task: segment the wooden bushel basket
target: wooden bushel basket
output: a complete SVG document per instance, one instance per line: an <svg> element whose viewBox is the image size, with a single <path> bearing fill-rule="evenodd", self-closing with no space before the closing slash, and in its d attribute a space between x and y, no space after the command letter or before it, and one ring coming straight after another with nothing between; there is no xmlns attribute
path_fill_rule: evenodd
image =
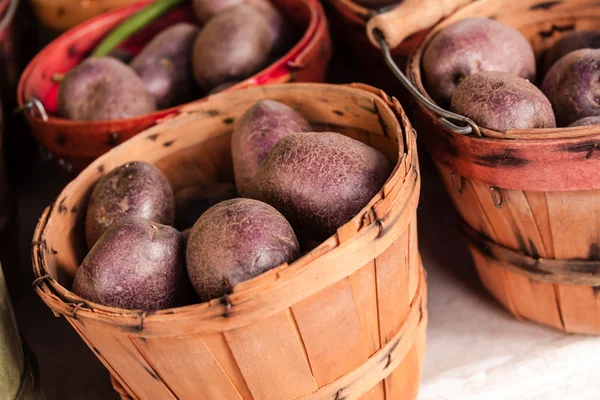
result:
<svg viewBox="0 0 600 400"><path fill-rule="evenodd" d="M461 9L435 27L413 54L408 69L409 79L418 89L415 121L422 141L432 155L448 193L463 221L461 228L471 250L477 271L483 283L493 296L518 318L535 321L568 332L600 335L600 203L597 198L600 194L600 154L597 150L600 139L600 126L510 131L503 133L482 128L458 115L440 118L444 110L433 110L434 106L423 85L421 67L423 51L434 35L442 28L466 17L489 17L518 29L530 40L539 62L548 47L568 31L600 28L600 7L597 2L580 0L551 2L530 0L513 1L479 0ZM461 128L449 125L461 121L469 124ZM418 99L419 92L426 99Z"/></svg>
<svg viewBox="0 0 600 400"><path fill-rule="evenodd" d="M425 348L426 330L426 283L417 246L416 213L420 184L415 135L398 101L373 88L362 85L288 84L261 87L211 96L204 102L186 106L178 117L155 126L97 159L68 185L44 213L36 229L32 253L36 292L57 315L63 315L108 369L122 398L147 399L286 399L416 399ZM334 130L372 145L396 162L396 167L380 192L356 216L322 244L290 265L283 265L235 287L231 295L205 303L150 313L110 308L89 302L68 291L73 276L85 254L83 227L87 202L96 181L104 174L129 161L138 160L154 163L165 173L175 190L193 184L233 181L230 141L232 126L248 107L262 99L275 99L296 108L319 130Z"/></svg>
<svg viewBox="0 0 600 400"><path fill-rule="evenodd" d="M94 18L65 33L50 44L33 59L20 79L17 96L20 108L27 105L26 118L37 141L69 172L79 172L93 160L123 141L152 126L161 120L179 114L183 105L132 118L110 121L73 121L56 116L58 86L56 75L61 76L82 61L114 26L150 3L145 1ZM319 82L324 80L329 59L331 55L331 46L327 22L323 9L317 0L273 0L273 2L289 20L297 26L302 35L296 44L282 57L255 75L227 89L231 91L253 86L294 81L305 82ZM193 20L193 12L188 4L172 10L121 45L135 54L160 31L166 27L179 22Z"/></svg>

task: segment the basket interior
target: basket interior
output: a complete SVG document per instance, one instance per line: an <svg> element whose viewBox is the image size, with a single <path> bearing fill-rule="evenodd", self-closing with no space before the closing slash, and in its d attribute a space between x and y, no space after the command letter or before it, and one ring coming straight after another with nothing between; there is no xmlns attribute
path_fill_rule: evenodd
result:
<svg viewBox="0 0 600 400"><path fill-rule="evenodd" d="M437 32L450 25L464 18L481 17L490 18L517 29L529 40L536 55L538 75L536 85L543 77L541 73L544 59L547 49L563 36L574 30L600 29L600 6L598 2L587 0L559 1L546 1L534 0L512 1L480 0L462 9L446 19L435 27L417 49L413 55L409 67L411 78L421 93L425 94L433 103L434 101L428 94L423 78L422 63L423 53ZM588 127L542 129L528 130L513 130L506 133L495 132L487 129L481 128L485 136L506 138L507 134L514 138L533 139L551 137L557 137L556 132L560 136L579 136L600 133L600 127Z"/></svg>
<svg viewBox="0 0 600 400"><path fill-rule="evenodd" d="M148 3L138 3L94 19L65 33L42 51L34 60L24 77L21 100L36 98L40 100L50 115L57 115L57 96L60 83L56 78L65 74L86 58L107 34L118 24L132 15ZM155 21L123 43L118 47L135 55L141 51L156 35L166 28L177 23L186 22L197 24L190 5L185 5L176 8ZM313 12L307 1L301 0L271 0L303 36L307 30L313 17ZM283 62L281 58L276 64Z"/></svg>
<svg viewBox="0 0 600 400"><path fill-rule="evenodd" d="M175 191L190 185L233 182L233 171L230 150L231 133L236 120L255 102L262 99L272 99L280 101L296 109L310 121L316 131L336 131L368 144L381 151L396 163L399 154L404 154L403 131L393 112L379 97L364 91L351 88L328 85L294 84L251 89L239 92L226 93L210 97L208 101L189 106L182 115L150 129L99 158L66 187L56 200L42 234L42 241L49 251L43 252L43 267L65 288L71 288L72 278L87 252L84 231L84 225L87 202L95 184L102 175L127 162L137 160L154 163L165 173ZM361 220L372 200L355 219Z"/></svg>

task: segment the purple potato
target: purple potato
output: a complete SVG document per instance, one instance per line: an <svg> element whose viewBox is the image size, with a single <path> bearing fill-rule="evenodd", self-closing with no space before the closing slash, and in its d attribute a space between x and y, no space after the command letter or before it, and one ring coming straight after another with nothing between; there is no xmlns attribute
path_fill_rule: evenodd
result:
<svg viewBox="0 0 600 400"><path fill-rule="evenodd" d="M380 152L363 143L340 134L331 132L321 133L312 132L291 135L281 139L264 160L257 174L254 188L257 198L273 206L283 214L302 237L308 237L321 241L332 235L341 226L353 218L379 192L392 170L392 163Z"/></svg>
<svg viewBox="0 0 600 400"><path fill-rule="evenodd" d="M187 272L194 287L201 300L206 301L231 293L232 289L236 284L248 280L284 263L294 261L300 254L298 242L293 230L286 219L275 209L267 204L251 199L232 199L217 204L204 213L193 227L188 239L187 256Z"/></svg>
<svg viewBox="0 0 600 400"><path fill-rule="evenodd" d="M486 18L468 18L457 22L445 28L436 34L425 50L423 57L423 67L425 84L431 97L439 104L445 107L449 104L455 89L460 82L467 77L482 71L498 71L510 73L532 81L535 81L536 64L534 52L526 38L516 29Z"/></svg>
<svg viewBox="0 0 600 400"><path fill-rule="evenodd" d="M58 112L60 116L71 120L102 121L130 118L156 111L156 104L154 100L146 90L143 82L133 69L115 58L108 57L93 57L87 59L67 73L60 85L58 95Z"/></svg>
<svg viewBox="0 0 600 400"><path fill-rule="evenodd" d="M587 48L594 49L600 48L600 31L590 30L581 30L579 31L573 31L565 35L551 46L547 51L544 60L544 71L547 72L552 66L557 61L564 56L576 50Z"/></svg>
<svg viewBox="0 0 600 400"><path fill-rule="evenodd" d="M600 125L600 116L592 116L590 117L586 117L576 121L570 124L569 127L589 126L590 125Z"/></svg>
<svg viewBox="0 0 600 400"><path fill-rule="evenodd" d="M106 231L92 248L77 271L73 284L73 292L84 299L107 306L133 310L154 311L184 305L186 298L185 249L182 235L174 228L139 218L123 219L114 224Z"/></svg>
<svg viewBox="0 0 600 400"><path fill-rule="evenodd" d="M551 104L541 91L527 80L508 73L493 71L484 71L465 78L457 87L452 98L451 110L459 114L469 117L480 126L496 131L503 132L516 129L545 128L552 128L556 126L555 119Z"/></svg>
<svg viewBox="0 0 600 400"><path fill-rule="evenodd" d="M211 207L217 203L237 197L235 185L228 183L217 183L213 185L191 186L182 189L175 193L175 203L176 207L175 218L175 227L179 229L184 229L191 228L202 214Z"/></svg>
<svg viewBox="0 0 600 400"><path fill-rule="evenodd" d="M600 115L600 49L581 49L567 54L554 64L547 74L541 88L552 104L558 126L565 127L576 121L585 117Z"/></svg>
<svg viewBox="0 0 600 400"><path fill-rule="evenodd" d="M162 31L134 58L130 65L142 79L149 94L153 96L159 109L165 109L191 100L194 93L194 81L191 64L191 56L194 43L200 31L198 27L188 23L179 23Z"/></svg>
<svg viewBox="0 0 600 400"><path fill-rule="evenodd" d="M88 246L90 249L111 224L125 218L136 217L150 220L161 224L172 225L174 221L175 207L174 195L167 179L158 168L153 165L142 162L131 162L113 170L98 181L91 196L87 209L85 229Z"/></svg>
<svg viewBox="0 0 600 400"><path fill-rule="evenodd" d="M200 21L204 23L208 22L214 16L230 8L240 5L247 5L255 8L266 18L268 27L270 32L271 44L275 51L280 51L284 47L289 45L290 33L289 25L287 25L284 17L270 1L266 0L193 0L193 4L194 10Z"/></svg>
<svg viewBox="0 0 600 400"><path fill-rule="evenodd" d="M195 79L199 86L207 92L216 87L226 82L243 80L249 77L264 67L272 47L269 29L264 16L251 6L242 5L229 8L210 19L198 36L193 49L192 62Z"/></svg>
<svg viewBox="0 0 600 400"><path fill-rule="evenodd" d="M262 100L257 103L247 110L237 123L232 135L231 145L236 186L241 196L250 197L251 185L263 160L271 150L281 139L295 133L308 132L313 129L303 116L289 106L273 100Z"/></svg>

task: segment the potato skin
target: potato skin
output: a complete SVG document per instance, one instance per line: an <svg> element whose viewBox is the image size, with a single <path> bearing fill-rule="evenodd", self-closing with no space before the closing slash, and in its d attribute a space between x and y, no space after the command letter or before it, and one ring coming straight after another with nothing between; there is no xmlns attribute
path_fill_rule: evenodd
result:
<svg viewBox="0 0 600 400"><path fill-rule="evenodd" d="M103 305L133 310L152 311L174 307L185 304L186 294L186 279L184 261L185 250L182 234L174 228L139 218L128 218L111 225L89 252L75 275L72 291L84 299Z"/></svg>
<svg viewBox="0 0 600 400"><path fill-rule="evenodd" d="M264 17L254 8L246 5L241 5L227 9L208 21L200 33L194 45L192 62L195 79L199 86L206 91L226 82L242 80L250 76L262 68L265 64L272 46L269 30Z"/></svg>
<svg viewBox="0 0 600 400"><path fill-rule="evenodd" d="M200 21L205 23L213 17L229 8L240 5L247 5L255 8L262 16L266 18L271 40L271 45L274 49L279 50L289 42L290 31L286 25L285 19L276 7L268 0L193 0L193 7L196 14Z"/></svg>
<svg viewBox="0 0 600 400"><path fill-rule="evenodd" d="M251 185L263 160L279 140L294 133L309 132L313 129L303 116L289 106L273 100L264 100L258 102L246 111L237 123L232 135L231 145L235 180L238 191L242 197L250 197Z"/></svg>
<svg viewBox="0 0 600 400"><path fill-rule="evenodd" d="M451 110L459 114L469 117L480 126L500 132L516 129L543 128L552 128L556 126L555 119L551 104L541 91L527 80L508 73L493 71L484 71L465 78L457 87L452 98Z"/></svg>
<svg viewBox="0 0 600 400"><path fill-rule="evenodd" d="M260 200L272 205L284 215L296 230L299 236L312 238L321 241L332 235L337 229L355 216L375 195L382 187L392 170L392 163L380 152L356 140L332 132L320 133L312 132L291 135L281 139L264 160L257 175L255 183L256 197Z"/></svg>
<svg viewBox="0 0 600 400"><path fill-rule="evenodd" d="M59 88L58 97L58 112L60 116L71 120L100 121L122 119L129 118L150 113L156 111L156 104L153 98L147 92L143 82L133 69L115 58L108 57L93 57L87 59L67 73Z"/></svg>
<svg viewBox="0 0 600 400"><path fill-rule="evenodd" d="M479 72L491 70L511 73L531 81L535 81L536 65L535 57L532 47L524 36L516 29L486 18L468 18L457 22L445 28L434 37L425 50L423 57L424 80L429 94L440 105L446 107L449 103L456 87L462 79Z"/></svg>
<svg viewBox="0 0 600 400"><path fill-rule="evenodd" d="M159 109L163 109L183 103L191 99L194 92L194 81L191 64L191 55L194 43L200 31L198 27L188 23L179 23L162 31L134 58L130 65L142 79L149 94L153 96Z"/></svg>
<svg viewBox="0 0 600 400"><path fill-rule="evenodd" d="M97 182L88 204L85 229L88 246L90 249L109 226L115 222L124 218L135 217L147 219L161 224L172 225L174 221L175 204L172 190L167 179L158 168L150 164L142 162L130 162L109 172Z"/></svg>
<svg viewBox="0 0 600 400"><path fill-rule="evenodd" d="M568 127L576 127L583 126L596 125L600 125L600 116L589 116L591 117L586 117L578 120L570 124Z"/></svg>
<svg viewBox="0 0 600 400"><path fill-rule="evenodd" d="M600 48L600 31L592 30L579 30L570 32L553 44L553 46L548 49L544 58L544 71L547 72L552 66L557 61L564 56L576 50L587 48L596 49Z"/></svg>
<svg viewBox="0 0 600 400"><path fill-rule="evenodd" d="M563 127L585 117L600 115L600 49L581 49L568 54L556 62L547 73L541 88L552 104L556 117L557 125Z"/></svg>
<svg viewBox="0 0 600 400"><path fill-rule="evenodd" d="M255 200L242 198L224 201L212 207L201 216L194 226L189 236L187 248L187 269L189 278L201 300L206 301L231 293L233 287L237 284L252 278L286 262L291 262L299 256L298 242L292 228L283 216L275 209L267 204Z"/></svg>
<svg viewBox="0 0 600 400"><path fill-rule="evenodd" d="M192 227L198 219L204 212L217 203L237 197L237 192L234 184L228 183L217 183L213 185L192 186L186 187L175 193L175 203L176 207L175 218L175 226L177 229L184 230Z"/></svg>

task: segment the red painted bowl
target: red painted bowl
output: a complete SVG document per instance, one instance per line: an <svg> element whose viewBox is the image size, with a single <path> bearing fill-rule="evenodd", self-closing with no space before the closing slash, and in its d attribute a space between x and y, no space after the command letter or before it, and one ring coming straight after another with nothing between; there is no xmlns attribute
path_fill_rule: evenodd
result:
<svg viewBox="0 0 600 400"><path fill-rule="evenodd" d="M51 43L32 60L21 77L17 94L19 106L29 106L25 111L26 118L36 139L67 171L77 173L95 159L115 146L162 120L180 113L186 104L129 119L93 122L67 120L56 115L58 84L56 77L64 74L84 59L115 26L148 4L144 2L113 11L90 20L68 31ZM295 81L306 82L319 82L325 79L326 68L331 55L331 45L327 22L324 12L318 0L272 0L282 13L295 25L302 35L296 44L282 57L265 69L227 90L231 91L253 86ZM135 54L159 32L167 26L194 18L190 6L182 6L171 11L131 38L121 46ZM35 103L42 107L31 107L33 100L39 100Z"/></svg>

